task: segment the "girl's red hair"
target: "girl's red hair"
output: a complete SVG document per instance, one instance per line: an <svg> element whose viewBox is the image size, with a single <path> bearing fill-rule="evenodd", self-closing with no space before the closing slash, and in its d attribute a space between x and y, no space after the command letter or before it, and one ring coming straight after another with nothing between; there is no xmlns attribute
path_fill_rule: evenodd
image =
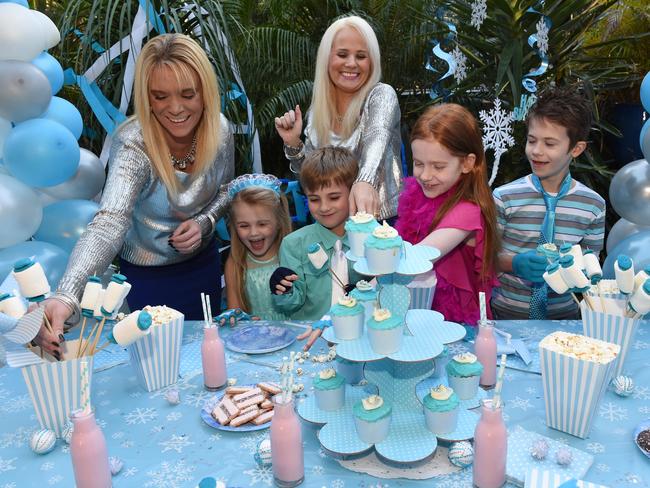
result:
<svg viewBox="0 0 650 488"><path fill-rule="evenodd" d="M437 141L456 157L463 158L473 153L476 157L473 169L469 173L461 175L454 193L442 205L432 221L429 232L433 231L445 215L462 200L472 202L479 206L485 223L484 256L481 274L481 279L489 279L494 269L500 244L497 231L496 207L488 183L486 161L480 128L476 119L469 111L460 105L448 103L430 107L419 117L411 132L410 142L416 140Z"/></svg>

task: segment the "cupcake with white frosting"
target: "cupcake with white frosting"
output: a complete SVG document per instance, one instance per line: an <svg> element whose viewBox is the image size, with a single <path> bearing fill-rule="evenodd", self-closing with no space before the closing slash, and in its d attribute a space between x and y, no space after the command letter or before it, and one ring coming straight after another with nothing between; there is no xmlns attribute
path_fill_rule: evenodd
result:
<svg viewBox="0 0 650 488"><path fill-rule="evenodd" d="M344 405L345 397L345 378L340 374L338 374L334 368L328 368L323 370L315 377L313 381L316 403L319 409L327 411L331 411L339 409Z"/></svg>
<svg viewBox="0 0 650 488"><path fill-rule="evenodd" d="M372 316L367 322L367 328L368 336L371 347L376 354L391 354L399 350L401 346L403 338L404 323L402 319L396 316L392 315L388 309L375 309Z"/></svg>
<svg viewBox="0 0 650 488"><path fill-rule="evenodd" d="M358 301L365 309L365 321L369 320L377 303L377 292L374 286L366 280L360 280L355 284L355 289L350 292L350 296Z"/></svg>
<svg viewBox="0 0 650 488"><path fill-rule="evenodd" d="M340 298L336 304L329 311L336 338L342 340L351 340L358 339L363 334L364 312L364 307L358 303L356 299L348 296L345 296Z"/></svg>
<svg viewBox="0 0 650 488"><path fill-rule="evenodd" d="M477 394L478 390L479 382L483 367L474 354L468 352L453 356L452 360L447 363L446 368L450 387L453 389L461 400L465 400L473 398Z"/></svg>
<svg viewBox="0 0 650 488"><path fill-rule="evenodd" d="M357 212L354 216L350 216L345 225L345 230L348 237L348 243L352 254L361 257L364 255L364 245L365 241L375 228L379 225L375 218L371 214L364 212Z"/></svg>
<svg viewBox="0 0 650 488"><path fill-rule="evenodd" d="M453 389L441 384L430 389L430 393L424 397L423 403L427 428L436 435L449 433L456 429L457 424L460 401Z"/></svg>
<svg viewBox="0 0 650 488"><path fill-rule="evenodd" d="M354 405L353 410L353 414L357 433L362 441L371 444L379 443L385 439L389 432L390 423L391 419L392 407L385 402L381 396L377 395L372 395L361 400Z"/></svg>
<svg viewBox="0 0 650 488"><path fill-rule="evenodd" d="M394 273L397 270L402 252L403 240L398 234L397 230L390 226L384 221L382 225L375 228L365 242L364 247L364 252L367 262L368 270L373 274L377 275Z"/></svg>

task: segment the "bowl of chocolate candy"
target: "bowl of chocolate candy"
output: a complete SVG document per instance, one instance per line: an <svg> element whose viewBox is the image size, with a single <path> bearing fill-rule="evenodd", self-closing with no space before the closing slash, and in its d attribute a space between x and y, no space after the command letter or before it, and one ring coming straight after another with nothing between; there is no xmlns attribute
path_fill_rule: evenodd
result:
<svg viewBox="0 0 650 488"><path fill-rule="evenodd" d="M636 429L634 433L634 438L636 444L646 457L650 458L650 419L647 419L639 425Z"/></svg>

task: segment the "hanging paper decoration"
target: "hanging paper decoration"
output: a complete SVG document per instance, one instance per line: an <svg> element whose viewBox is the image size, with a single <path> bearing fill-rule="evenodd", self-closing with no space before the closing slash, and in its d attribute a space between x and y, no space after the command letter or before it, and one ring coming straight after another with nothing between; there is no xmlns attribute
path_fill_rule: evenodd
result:
<svg viewBox="0 0 650 488"><path fill-rule="evenodd" d="M489 182L491 186L497 175L501 156L511 147L516 143L512 134L513 130L512 126L513 118L513 114L501 108L501 101L498 97L494 101L494 106L490 111L480 110L479 115L480 119L483 124L483 136L482 138L485 149L493 149L495 157Z"/></svg>
<svg viewBox="0 0 650 488"><path fill-rule="evenodd" d="M479 30L482 24L487 16L487 6L486 4L487 0L477 0L472 3L471 8L472 9L470 22L472 26Z"/></svg>
<svg viewBox="0 0 650 488"><path fill-rule="evenodd" d="M545 18L543 16L536 25L537 33L536 32L537 40L537 47L540 55L545 56L548 51L548 36L550 28Z"/></svg>
<svg viewBox="0 0 650 488"><path fill-rule="evenodd" d="M453 60L454 67L453 68L453 75L457 83L459 83L464 80L467 76L466 68L467 58L457 45L451 53Z"/></svg>

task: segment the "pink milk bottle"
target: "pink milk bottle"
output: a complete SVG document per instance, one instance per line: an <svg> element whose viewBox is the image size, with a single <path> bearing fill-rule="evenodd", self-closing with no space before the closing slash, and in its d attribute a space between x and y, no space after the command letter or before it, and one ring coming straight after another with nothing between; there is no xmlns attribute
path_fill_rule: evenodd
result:
<svg viewBox="0 0 650 488"><path fill-rule="evenodd" d="M202 363L205 388L210 391L215 391L223 387L227 381L227 376L224 346L223 342L219 336L218 327L214 326L212 327L204 327L204 336L201 347Z"/></svg>
<svg viewBox="0 0 650 488"><path fill-rule="evenodd" d="M480 377L480 386L491 387L495 385L496 381L497 346L494 331L494 321L487 320L485 321L479 321L479 328L475 343L475 353L479 362L483 367L483 371Z"/></svg>
<svg viewBox="0 0 650 488"><path fill-rule="evenodd" d="M74 426L70 444L70 449L76 484L76 488L110 488L112 484L107 448L104 436L95 419L94 412L84 413L80 410L71 414L70 418Z"/></svg>
<svg viewBox="0 0 650 488"><path fill-rule="evenodd" d="M473 485L479 488L498 488L504 485L506 480L507 431L502 416L502 406L493 409L493 399L486 399L482 401L481 416L474 433Z"/></svg>
<svg viewBox="0 0 650 488"><path fill-rule="evenodd" d="M295 487L304 481L304 467L302 437L300 421L294 410L294 403L292 399L284 400L281 393L272 398L274 409L274 414L271 422L270 433L273 472L275 484L280 487L285 488Z"/></svg>

